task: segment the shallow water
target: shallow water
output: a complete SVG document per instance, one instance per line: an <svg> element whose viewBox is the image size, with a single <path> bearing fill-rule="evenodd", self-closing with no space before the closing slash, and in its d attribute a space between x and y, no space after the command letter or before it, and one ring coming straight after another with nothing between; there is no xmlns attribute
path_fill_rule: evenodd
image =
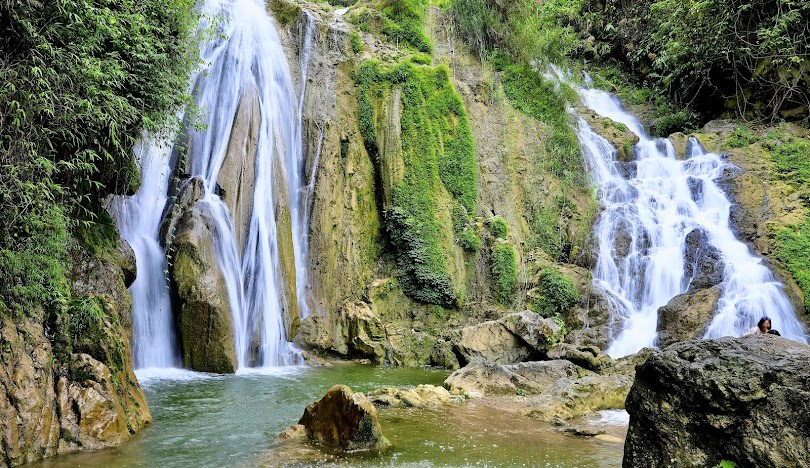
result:
<svg viewBox="0 0 810 468"><path fill-rule="evenodd" d="M396 369L350 364L340 364L330 368L289 368L262 375L216 376L185 373L169 379L146 378L143 385L155 422L121 447L99 451L62 456L34 465L41 467L192 467L300 466L435 466L448 467L481 466L616 467L621 465L622 445L562 435L550 425L504 412L476 400L457 407L437 409L387 409L379 411L382 428L394 447L382 454L351 454L338 457L322 453L301 442L281 444L276 435L298 421L307 404L319 398L335 383L347 384L358 392L388 385L441 384L447 375L446 371L427 369ZM607 433L624 437L621 421Z"/></svg>

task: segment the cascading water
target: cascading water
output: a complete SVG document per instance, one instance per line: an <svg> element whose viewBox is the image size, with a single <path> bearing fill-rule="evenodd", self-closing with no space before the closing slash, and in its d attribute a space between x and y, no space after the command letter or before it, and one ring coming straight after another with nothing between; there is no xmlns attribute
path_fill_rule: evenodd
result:
<svg viewBox="0 0 810 468"><path fill-rule="evenodd" d="M705 338L742 335L764 315L770 316L775 327L786 337L806 343L807 337L782 286L749 248L735 237L729 222L731 204L716 183L727 164L719 155L705 152L696 140L690 140L685 161L676 159L674 148L667 139L653 139L647 136L638 120L623 110L615 97L596 89L580 89L579 93L584 104L598 114L625 125L641 139L634 148L635 162L624 165L616 160L616 151L608 141L596 134L583 119L579 119L579 139L588 169L598 189L598 200L604 208L595 225L595 236L598 241L598 258L594 273L594 284L605 292L621 325L619 333L612 337L607 353L615 357L624 356L655 344L658 308L665 305L676 295L687 292L694 277L685 261L688 234L697 232L703 235L708 248L716 249L723 267L721 293L715 316L707 328Z"/></svg>
<svg viewBox="0 0 810 468"><path fill-rule="evenodd" d="M134 367L138 369L180 367L180 361L174 331L171 303L166 277L167 266L166 255L158 240L162 213L167 201L166 196L170 173L168 162L170 146L167 141L152 141L145 137L135 149L137 163L140 168L142 182L137 193L131 197L114 197L109 207L109 211L115 220L123 238L131 245L136 257L137 277L129 289L133 298L132 317L133 336L132 345Z"/></svg>
<svg viewBox="0 0 810 468"><path fill-rule="evenodd" d="M308 258L310 199L314 185L320 150L318 149L309 180L305 175L305 165L303 149L303 118L309 60L315 24L315 17L311 14L305 12L306 20L304 24L303 42L299 56L300 84L298 107L299 124L297 128L297 144L296 164L290 166L291 171L289 178L295 188L291 188L291 214L294 221L292 225L296 272L296 287L297 297L301 318L306 317L309 313L309 303L307 295L308 279Z"/></svg>
<svg viewBox="0 0 810 468"><path fill-rule="evenodd" d="M203 180L203 195L198 205L210 218L215 253L227 285L233 325L238 369L303 364L300 353L286 340L282 312L287 305L277 235L277 213L288 196L296 271L304 276L296 282L296 293L300 298L306 285L306 247L300 240L306 240L306 226L300 223L300 194L304 189L300 111L288 64L274 26L261 0L207 0L202 7L201 31L208 31L212 38L200 49L204 68L192 79L194 100L202 115L201 126L189 126L186 131L187 166L191 176ZM136 368L179 366L174 338L171 310L164 272L166 268L165 253L158 243L160 218L166 204L169 172L166 156L156 149L141 159L142 184L136 196L114 202L111 208L126 239L134 246L138 263L138 279L131 289L133 297L133 338ZM221 198L218 177L226 157L237 112L245 94L255 92L259 118L252 203L247 231L242 241L237 238L233 215ZM302 58L301 82L306 83L306 61ZM311 18L307 25L311 33L313 22ZM307 56L311 39L306 39ZM149 248L140 248L139 241Z"/></svg>

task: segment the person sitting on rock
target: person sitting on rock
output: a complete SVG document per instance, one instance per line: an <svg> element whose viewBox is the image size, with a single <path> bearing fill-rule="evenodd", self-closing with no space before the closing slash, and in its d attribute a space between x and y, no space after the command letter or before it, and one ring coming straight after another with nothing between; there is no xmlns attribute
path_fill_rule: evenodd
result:
<svg viewBox="0 0 810 468"><path fill-rule="evenodd" d="M751 328L744 336L755 335L762 335L767 333L771 328L771 320L768 316L764 316L758 321L757 326Z"/></svg>

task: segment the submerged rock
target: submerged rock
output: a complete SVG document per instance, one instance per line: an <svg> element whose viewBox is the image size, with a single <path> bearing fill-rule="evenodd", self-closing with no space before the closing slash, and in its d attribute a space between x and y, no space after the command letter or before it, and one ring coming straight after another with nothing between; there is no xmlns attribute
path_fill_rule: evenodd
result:
<svg viewBox="0 0 810 468"><path fill-rule="evenodd" d="M329 389L323 398L307 406L303 415L298 423L304 426L310 439L318 443L345 451L360 450L381 450L390 446L390 442L383 436L377 416L377 410L368 398L362 394L353 392L350 388L344 385L336 385Z"/></svg>
<svg viewBox="0 0 810 468"><path fill-rule="evenodd" d="M764 336L683 342L653 353L647 361L638 367L634 384L627 399L627 410L631 417L623 463L625 467L655 467L674 466L673 460L677 460L677 466L698 467L713 466L725 459L736 462L738 466L777 467L810 465L810 347L784 338L766 335Z"/></svg>

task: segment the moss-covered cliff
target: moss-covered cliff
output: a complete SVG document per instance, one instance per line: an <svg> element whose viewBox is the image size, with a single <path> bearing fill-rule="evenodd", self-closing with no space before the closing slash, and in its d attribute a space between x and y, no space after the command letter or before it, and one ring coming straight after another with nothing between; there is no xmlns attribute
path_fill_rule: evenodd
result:
<svg viewBox="0 0 810 468"><path fill-rule="evenodd" d="M495 69L472 56L448 27L450 16L438 8L415 4L406 8L421 8L422 27L429 40L431 55L415 44L398 42L383 30L392 17L382 18L379 6L360 2L344 12L323 4L300 4L316 16L303 118L308 171L318 161L312 213L310 272L316 313L303 321L301 342L327 352L401 365L450 364L455 360L448 341L450 330L532 306L541 271L570 261L564 272L578 271L584 279L589 259L588 235L596 206L588 187L565 107L566 96L536 72L507 62ZM292 63L299 59L303 43L304 19L291 20L288 14L282 34ZM293 4L273 2L270 9L279 13L295 11ZM362 338L346 332L363 329ZM587 281L575 281L587 289Z"/></svg>

